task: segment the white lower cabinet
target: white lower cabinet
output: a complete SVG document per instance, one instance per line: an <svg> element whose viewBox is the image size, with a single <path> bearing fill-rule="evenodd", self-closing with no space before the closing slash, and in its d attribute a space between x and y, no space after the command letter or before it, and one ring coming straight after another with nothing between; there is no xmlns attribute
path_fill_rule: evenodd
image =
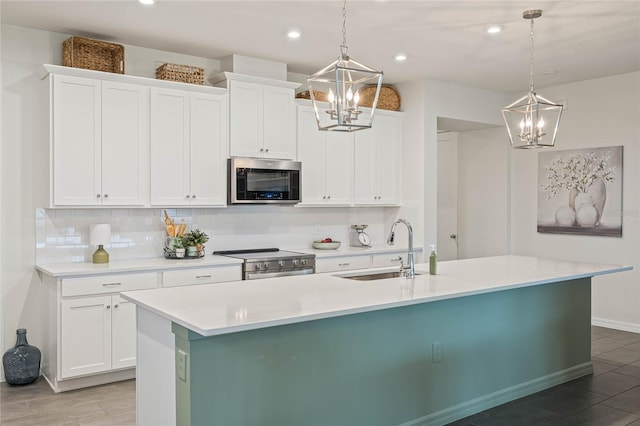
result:
<svg viewBox="0 0 640 426"><path fill-rule="evenodd" d="M135 305L123 299L117 295L64 300L61 303L61 350L64 355L61 359L61 377L65 378L129 367L135 367L136 355L136 336Z"/></svg>

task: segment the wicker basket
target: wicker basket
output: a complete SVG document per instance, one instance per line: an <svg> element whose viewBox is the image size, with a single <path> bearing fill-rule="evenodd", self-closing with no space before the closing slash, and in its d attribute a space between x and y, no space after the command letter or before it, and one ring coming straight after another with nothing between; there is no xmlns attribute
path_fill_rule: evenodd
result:
<svg viewBox="0 0 640 426"><path fill-rule="evenodd" d="M204 69L199 67L184 65L166 63L156 69L156 78L158 79L174 81L200 85L204 85Z"/></svg>
<svg viewBox="0 0 640 426"><path fill-rule="evenodd" d="M115 73L124 74L124 47L121 45L77 36L73 36L63 42L63 65L66 66L94 70Z"/></svg>
<svg viewBox="0 0 640 426"><path fill-rule="evenodd" d="M327 101L327 96L328 96L326 92L318 91L314 90L314 97L316 101ZM311 99L309 91L305 91L297 93L295 97L299 99Z"/></svg>
<svg viewBox="0 0 640 426"><path fill-rule="evenodd" d="M380 91L377 108L380 109L395 111L399 111L401 101L400 96L396 90L391 85L382 85ZM363 107L371 107L373 103L375 96L377 85L372 85L362 88L360 91L360 105Z"/></svg>

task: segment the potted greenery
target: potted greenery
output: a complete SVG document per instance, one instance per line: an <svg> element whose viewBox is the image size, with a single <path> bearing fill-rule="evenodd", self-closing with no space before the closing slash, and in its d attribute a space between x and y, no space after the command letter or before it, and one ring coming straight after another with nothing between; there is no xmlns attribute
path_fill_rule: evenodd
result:
<svg viewBox="0 0 640 426"><path fill-rule="evenodd" d="M183 258L185 255L185 249L184 247L182 238L178 237L174 237L173 239L172 237L172 245L175 251L175 257L178 258Z"/></svg>
<svg viewBox="0 0 640 426"><path fill-rule="evenodd" d="M197 228L186 233L182 237L182 244L186 247L187 251L187 256L201 256L203 252L204 245L209 239L208 235L199 229Z"/></svg>

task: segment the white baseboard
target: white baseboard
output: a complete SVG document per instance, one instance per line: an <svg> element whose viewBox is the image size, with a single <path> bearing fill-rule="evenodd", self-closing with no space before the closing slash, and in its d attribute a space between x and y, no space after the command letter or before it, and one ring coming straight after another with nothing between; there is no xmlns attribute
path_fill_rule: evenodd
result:
<svg viewBox="0 0 640 426"><path fill-rule="evenodd" d="M592 317L592 325L613 329L631 332L640 333L640 324L629 323L627 322L617 321L600 318Z"/></svg>
<svg viewBox="0 0 640 426"><path fill-rule="evenodd" d="M532 394L589 374L593 373L592 363L588 362L520 384L503 389L498 391L457 405L402 424L399 426L441 426L497 406Z"/></svg>

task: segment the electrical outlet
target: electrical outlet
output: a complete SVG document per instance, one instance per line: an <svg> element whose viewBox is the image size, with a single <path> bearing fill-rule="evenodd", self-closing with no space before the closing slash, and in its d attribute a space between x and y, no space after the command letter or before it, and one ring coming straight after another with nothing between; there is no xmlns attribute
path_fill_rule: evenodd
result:
<svg viewBox="0 0 640 426"><path fill-rule="evenodd" d="M442 346L441 342L433 342L432 345L432 363L436 363L442 361L443 359L443 353Z"/></svg>
<svg viewBox="0 0 640 426"><path fill-rule="evenodd" d="M187 380L187 353L181 350L177 350L177 377L184 382L188 381Z"/></svg>

